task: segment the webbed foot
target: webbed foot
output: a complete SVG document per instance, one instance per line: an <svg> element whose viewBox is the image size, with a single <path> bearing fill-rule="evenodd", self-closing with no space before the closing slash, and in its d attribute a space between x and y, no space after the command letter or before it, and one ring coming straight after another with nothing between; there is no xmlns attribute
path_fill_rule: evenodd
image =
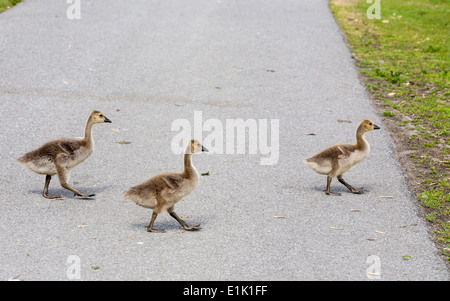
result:
<svg viewBox="0 0 450 301"><path fill-rule="evenodd" d="M159 229L151 229L147 228L147 232L160 233L165 233L165 230Z"/></svg>
<svg viewBox="0 0 450 301"><path fill-rule="evenodd" d="M54 195L46 193L43 193L43 197L49 199L57 200L61 200L63 199L61 195Z"/></svg>
<svg viewBox="0 0 450 301"><path fill-rule="evenodd" d="M341 193L336 193L328 191L325 191L326 196L327 195L336 196L341 196Z"/></svg>
<svg viewBox="0 0 450 301"><path fill-rule="evenodd" d="M90 194L78 193L74 193L74 197L77 196L84 198L88 198L93 197L96 195L94 194Z"/></svg>
<svg viewBox="0 0 450 301"><path fill-rule="evenodd" d="M190 226L186 224L182 226L184 227L183 228L188 231L194 231L199 230L201 229L200 224L195 224L197 225Z"/></svg>

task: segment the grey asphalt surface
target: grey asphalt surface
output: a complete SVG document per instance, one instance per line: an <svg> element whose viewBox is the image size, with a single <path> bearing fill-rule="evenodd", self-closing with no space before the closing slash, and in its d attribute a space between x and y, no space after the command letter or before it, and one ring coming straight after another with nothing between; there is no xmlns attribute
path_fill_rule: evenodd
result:
<svg viewBox="0 0 450 301"><path fill-rule="evenodd" d="M380 270L375 271L381 280L449 280L449 272L431 239L430 232L410 191L394 154L391 140L360 82L349 50L329 10L327 1L147 1L81 1L81 20L71 20L66 17L67 1L25 1L0 15L0 165L0 280L66 280L72 254L80 259L80 280L368 280L371 275L369 256L377 256ZM199 173L209 172L209 176L202 176L196 190L176 206L176 212L190 224L201 223L202 231L186 232L166 213L159 215L154 228L165 228L166 234L146 233L151 211L121 198L122 191L161 172L182 170L181 155L172 154L171 142L176 133L170 129L176 119L186 119L193 123L194 111L201 111L204 119L256 119L279 119L279 159L276 165L265 166L259 163L264 154L203 154L192 156ZM50 193L62 194L65 200L48 200L41 197L45 177L33 173L15 162L17 157L51 139L81 136L87 116L92 109L101 110L114 123L95 125L94 130L96 149L90 158L73 170L70 183L85 193L96 193L95 199L79 199L60 187L55 177L50 185ZM331 144L353 141L356 127L362 118L371 119L382 128L366 135L372 149L369 158L351 169L345 177L350 184L367 189L364 195L352 195L336 181L331 182L333 191L342 192L342 197L324 196L326 178L316 174L302 163L303 159Z"/></svg>

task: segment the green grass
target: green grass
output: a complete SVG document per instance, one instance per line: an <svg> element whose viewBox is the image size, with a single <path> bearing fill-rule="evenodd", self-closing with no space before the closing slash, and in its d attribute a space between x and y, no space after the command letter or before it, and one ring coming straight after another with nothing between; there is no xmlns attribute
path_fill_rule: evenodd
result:
<svg viewBox="0 0 450 301"><path fill-rule="evenodd" d="M20 2L22 1L20 0L0 0L0 13L6 10Z"/></svg>
<svg viewBox="0 0 450 301"><path fill-rule="evenodd" d="M450 94L449 90L450 70L449 36L450 28L450 0L392 0L380 2L381 19L369 19L365 13L371 4L366 1L348 0L330 0L330 7L338 23L345 35L360 71L365 79L366 87L373 97L383 116L387 122L395 126L391 128L404 148L416 151L413 155L407 155L408 164L414 167L417 176L413 182L418 200L426 210L425 216L432 224L438 245L442 247L443 254L450 260L450 186L449 182L450 152Z"/></svg>

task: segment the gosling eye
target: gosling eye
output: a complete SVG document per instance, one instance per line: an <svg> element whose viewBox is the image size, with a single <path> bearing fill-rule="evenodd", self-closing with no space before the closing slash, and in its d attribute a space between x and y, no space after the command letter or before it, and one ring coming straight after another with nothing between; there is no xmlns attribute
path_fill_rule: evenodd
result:
<svg viewBox="0 0 450 301"><path fill-rule="evenodd" d="M369 123L369 125L372 125L372 123Z"/></svg>
<svg viewBox="0 0 450 301"><path fill-rule="evenodd" d="M99 117L104 117L103 114L99 114Z"/></svg>

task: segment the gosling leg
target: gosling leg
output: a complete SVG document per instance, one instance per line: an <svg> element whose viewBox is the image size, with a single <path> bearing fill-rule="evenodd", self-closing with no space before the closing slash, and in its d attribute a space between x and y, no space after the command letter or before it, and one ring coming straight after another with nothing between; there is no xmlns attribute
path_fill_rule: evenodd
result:
<svg viewBox="0 0 450 301"><path fill-rule="evenodd" d="M330 186L332 179L332 177L328 176L327 177L327 185L325 190L325 194L328 195L337 196L341 196L341 194L340 193L336 193L330 192Z"/></svg>
<svg viewBox="0 0 450 301"><path fill-rule="evenodd" d="M169 211L169 213L173 218L177 220L182 227L186 230L191 231L195 230L199 230L202 228L198 227L201 225L197 224L192 226L190 226L184 221L180 218L178 216L174 211Z"/></svg>
<svg viewBox="0 0 450 301"><path fill-rule="evenodd" d="M92 197L96 195L94 194L85 194L81 192L76 189L71 187L66 183L61 183L61 186L68 190L72 191L74 194L74 196L87 197Z"/></svg>
<svg viewBox="0 0 450 301"><path fill-rule="evenodd" d="M69 173L68 173L67 169L56 164L55 164L58 176L62 187L74 193L74 196L87 197L92 197L96 195L94 194L85 194L74 188L73 188L67 184L67 181L69 177Z"/></svg>
<svg viewBox="0 0 450 301"><path fill-rule="evenodd" d="M48 194L48 188L51 180L51 176L50 175L46 175L45 184L44 188L43 193L42 192L43 197L50 199L61 199L63 198L59 195L56 195Z"/></svg>
<svg viewBox="0 0 450 301"><path fill-rule="evenodd" d="M151 219L149 225L147 227L147 232L161 233L165 233L165 231L163 230L159 230L153 229L153 227L155 220L158 215L155 211L153 211Z"/></svg>
<svg viewBox="0 0 450 301"><path fill-rule="evenodd" d="M363 194L364 192L363 188L357 189L356 189L346 182L342 177L343 176L338 176L338 181L348 188L352 193L357 194Z"/></svg>

